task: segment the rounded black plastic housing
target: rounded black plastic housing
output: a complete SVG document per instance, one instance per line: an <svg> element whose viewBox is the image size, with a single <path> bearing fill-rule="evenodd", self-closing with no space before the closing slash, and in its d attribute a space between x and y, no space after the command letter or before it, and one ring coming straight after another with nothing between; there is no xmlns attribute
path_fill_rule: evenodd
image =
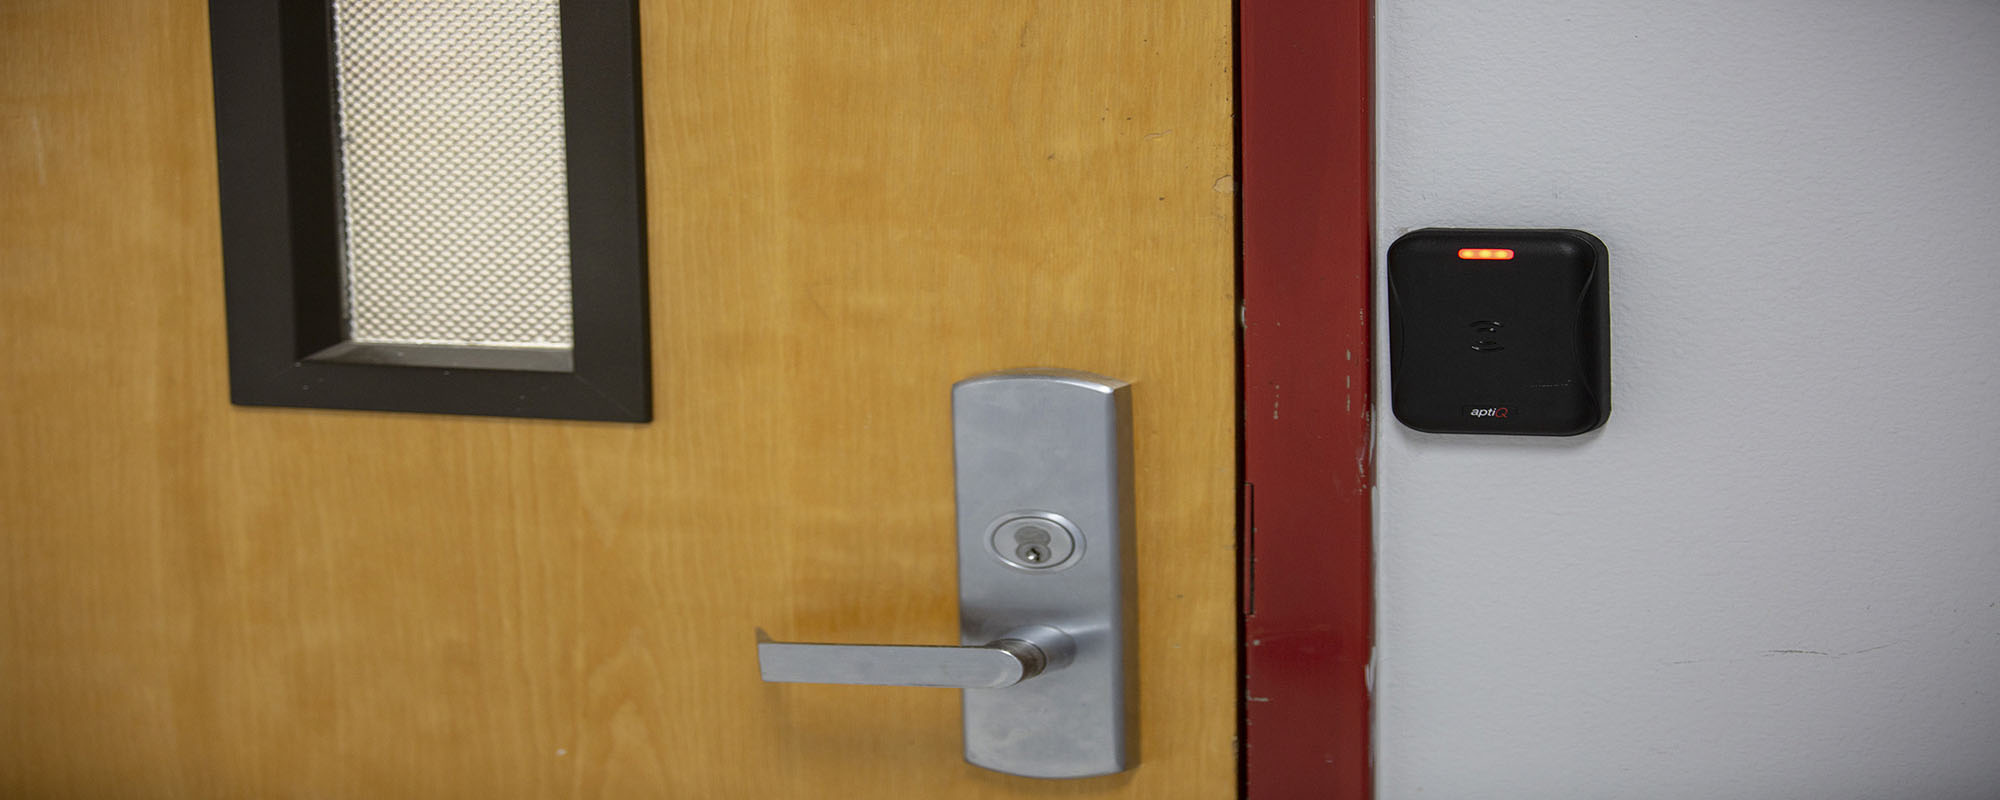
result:
<svg viewBox="0 0 2000 800"><path fill-rule="evenodd" d="M1388 250L1388 279L1392 410L1401 423L1424 432L1569 436L1603 426L1610 412L1610 340L1607 248L1597 237L1579 230L1426 228L1403 235Z"/></svg>

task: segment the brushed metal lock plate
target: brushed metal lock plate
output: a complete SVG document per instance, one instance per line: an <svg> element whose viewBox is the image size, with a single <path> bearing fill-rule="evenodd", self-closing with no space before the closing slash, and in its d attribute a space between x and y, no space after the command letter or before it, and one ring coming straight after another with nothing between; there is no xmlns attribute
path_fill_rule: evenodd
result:
<svg viewBox="0 0 2000 800"><path fill-rule="evenodd" d="M1129 388L1125 383L1075 371L1030 370L992 374L962 381L953 388L953 407L962 644L979 644L1027 625L1046 625L1067 633L1076 643L1069 666L1006 689L967 689L963 698L966 758L970 763L1013 774L1040 777L1087 777L1126 770L1126 561L1130 540ZM1075 554L1048 569L1023 569L993 558L990 523L1025 508L1065 521L1076 536Z"/></svg>
<svg viewBox="0 0 2000 800"><path fill-rule="evenodd" d="M1123 382L1075 371L1038 369L994 373L962 381L952 388L961 646L902 646L774 642L758 634L760 672L765 681L962 688L964 751L967 762L996 771L1038 778L1080 778L1121 772L1131 766L1127 733L1130 678L1131 483L1129 389Z"/></svg>

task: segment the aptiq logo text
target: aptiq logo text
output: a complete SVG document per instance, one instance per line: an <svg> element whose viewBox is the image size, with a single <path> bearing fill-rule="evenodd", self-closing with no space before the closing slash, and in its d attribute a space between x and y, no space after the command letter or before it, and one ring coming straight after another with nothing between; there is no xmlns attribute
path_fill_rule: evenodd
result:
<svg viewBox="0 0 2000 800"><path fill-rule="evenodd" d="M1505 406L1491 406L1487 407L1467 407L1464 409L1468 417L1504 419L1509 417L1510 408Z"/></svg>

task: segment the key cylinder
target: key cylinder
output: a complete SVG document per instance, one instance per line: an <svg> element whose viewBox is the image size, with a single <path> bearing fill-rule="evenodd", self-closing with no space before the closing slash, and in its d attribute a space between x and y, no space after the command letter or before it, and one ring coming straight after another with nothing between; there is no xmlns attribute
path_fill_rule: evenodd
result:
<svg viewBox="0 0 2000 800"><path fill-rule="evenodd" d="M1078 556L1081 536L1067 519L1049 512L1023 511L1005 515L992 526L991 545L994 553L1009 565L1025 569L1040 570L1053 568L1070 563Z"/></svg>

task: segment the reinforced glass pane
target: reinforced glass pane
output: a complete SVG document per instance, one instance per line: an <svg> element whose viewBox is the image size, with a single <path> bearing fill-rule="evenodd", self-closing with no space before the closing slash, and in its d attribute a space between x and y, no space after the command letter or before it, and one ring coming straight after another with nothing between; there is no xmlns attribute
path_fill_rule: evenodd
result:
<svg viewBox="0 0 2000 800"><path fill-rule="evenodd" d="M353 342L364 344L439 345L503 348L569 348L573 341L560 30L558 0L333 0L347 313Z"/></svg>

